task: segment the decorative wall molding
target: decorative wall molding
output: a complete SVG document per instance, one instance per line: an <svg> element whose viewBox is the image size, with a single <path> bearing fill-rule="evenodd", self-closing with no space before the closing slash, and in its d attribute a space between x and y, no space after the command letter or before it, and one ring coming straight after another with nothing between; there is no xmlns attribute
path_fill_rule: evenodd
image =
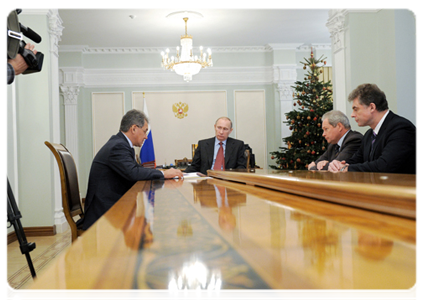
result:
<svg viewBox="0 0 423 300"><path fill-rule="evenodd" d="M60 89L64 98L64 104L65 106L70 105L77 105L77 101L80 87L78 86L72 86L60 85Z"/></svg>
<svg viewBox="0 0 423 300"><path fill-rule="evenodd" d="M299 51L310 51L311 47L312 48L316 50L331 50L332 46L331 43L327 43L325 44L303 44L296 49Z"/></svg>
<svg viewBox="0 0 423 300"><path fill-rule="evenodd" d="M60 17L58 13L58 12L57 8L56 10L49 10L47 14L48 20L49 29L50 41L51 45L50 46L50 52L56 56L57 58L59 55L59 42L61 39L62 32L64 28L62 25L63 22Z"/></svg>
<svg viewBox="0 0 423 300"><path fill-rule="evenodd" d="M134 69L94 69L72 68L60 68L60 83L64 86L77 86L90 88L107 87L132 87L155 86L172 86L179 85L183 86L214 85L249 85L253 84L268 85L272 84L274 75L273 67L253 67L225 68L215 67L201 70L201 72L193 77L193 81L186 83L182 77L173 72L156 68Z"/></svg>
<svg viewBox="0 0 423 300"><path fill-rule="evenodd" d="M64 68L60 68L59 73L59 81L61 86L84 86L84 70L83 68L75 67L66 67Z"/></svg>
<svg viewBox="0 0 423 300"><path fill-rule="evenodd" d="M296 64L283 64L281 65L273 65L274 83L278 83L281 81L295 81L297 78L297 71L296 71L298 67Z"/></svg>
<svg viewBox="0 0 423 300"><path fill-rule="evenodd" d="M328 28L331 35L332 41L332 48L333 54L345 48L345 38L344 34L345 28L345 17L348 11L345 9L342 10L336 9L330 10L328 22L325 24Z"/></svg>
<svg viewBox="0 0 423 300"><path fill-rule="evenodd" d="M270 50L268 51L281 50L293 50L298 49L304 44L300 43L271 43L266 45L266 49Z"/></svg>
<svg viewBox="0 0 423 300"><path fill-rule="evenodd" d="M64 45L60 47L60 52L77 52L95 54L142 54L155 53L159 54L167 48L173 48L171 47L90 47L87 45L80 45L72 46ZM234 52L270 52L273 50L267 46L253 46L233 47L227 46L225 47L209 47L212 49L213 53L220 52L220 53L225 52L229 53Z"/></svg>
<svg viewBox="0 0 423 300"><path fill-rule="evenodd" d="M329 17L326 26L329 30L332 40L332 48L333 54L341 50L345 47L345 35L346 25L345 20L347 15L351 13L376 13L380 11L380 9L333 9L329 11Z"/></svg>
<svg viewBox="0 0 423 300"><path fill-rule="evenodd" d="M91 54L159 54L167 48L173 48L171 47L90 47L87 45L61 45L59 51L60 52L77 52ZM242 53L263 52L271 52L275 50L285 50L290 49L305 50L309 49L310 45L305 45L301 43L272 43L264 46L240 46L210 47L214 53L234 53L238 52ZM330 49L330 44L312 44L313 48L320 49Z"/></svg>

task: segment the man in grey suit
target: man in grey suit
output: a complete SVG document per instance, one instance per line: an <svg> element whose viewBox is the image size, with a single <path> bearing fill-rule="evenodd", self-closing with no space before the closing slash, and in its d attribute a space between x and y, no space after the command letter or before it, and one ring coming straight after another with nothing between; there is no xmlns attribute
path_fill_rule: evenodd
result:
<svg viewBox="0 0 423 300"><path fill-rule="evenodd" d="M215 137L207 139L201 140L198 142L198 146L194 154L192 164L184 172L199 172L207 176L207 170L212 169L226 170L233 169L246 169L246 158L244 154L244 143L243 141L231 138L229 136L233 129L231 120L226 117L221 117L216 121L214 126L215 130ZM222 166L218 167L217 165L219 160L219 150L222 146L223 151Z"/></svg>
<svg viewBox="0 0 423 300"><path fill-rule="evenodd" d="M147 139L148 123L148 119L143 112L134 109L127 112L122 119L119 133L111 137L107 143L98 151L92 163L89 178L87 194L85 202L85 214L83 224L83 228L86 230L115 204L137 181L142 180L163 179L167 178L182 177L183 175L181 171L176 169L171 169L163 171L143 167L136 162L134 149L133 146L141 147L145 139Z"/></svg>
<svg viewBox="0 0 423 300"><path fill-rule="evenodd" d="M322 123L323 135L329 144L328 149L316 161L309 164L308 169L311 170L328 170L329 164L333 159L344 160L350 158L359 149L363 135L360 133L352 130L348 119L346 115L339 111L333 110L326 113L322 116Z"/></svg>

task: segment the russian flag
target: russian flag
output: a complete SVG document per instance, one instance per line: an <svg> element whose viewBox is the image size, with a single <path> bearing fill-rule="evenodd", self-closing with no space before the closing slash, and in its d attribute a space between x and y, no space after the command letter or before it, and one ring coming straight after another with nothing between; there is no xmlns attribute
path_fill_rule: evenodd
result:
<svg viewBox="0 0 423 300"><path fill-rule="evenodd" d="M156 163L154 149L152 134L150 124L148 124L147 140L145 140L140 151L140 156L141 164L143 167L154 168L156 167ZM149 117L146 102L144 97L144 107L143 111L148 118L148 115Z"/></svg>

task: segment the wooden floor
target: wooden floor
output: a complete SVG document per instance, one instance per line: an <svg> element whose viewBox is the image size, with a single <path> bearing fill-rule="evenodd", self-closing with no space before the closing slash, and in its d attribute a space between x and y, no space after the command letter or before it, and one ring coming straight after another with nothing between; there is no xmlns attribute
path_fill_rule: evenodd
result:
<svg viewBox="0 0 423 300"><path fill-rule="evenodd" d="M40 276L43 272L55 259L58 255L69 247L71 243L70 231L63 233L59 233L54 236L27 237L28 242L33 242L36 244L36 248L30 252L31 257L37 276ZM33 280L29 270L27 260L20 250L18 241L15 241L7 246L7 280L9 285L14 289L25 289L32 284Z"/></svg>

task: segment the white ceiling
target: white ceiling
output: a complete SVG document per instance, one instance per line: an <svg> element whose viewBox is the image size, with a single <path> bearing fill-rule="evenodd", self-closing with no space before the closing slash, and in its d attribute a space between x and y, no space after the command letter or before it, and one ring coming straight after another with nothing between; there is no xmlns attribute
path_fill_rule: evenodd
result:
<svg viewBox="0 0 423 300"><path fill-rule="evenodd" d="M289 43L310 44L331 44L330 35L326 25L328 18L328 10L309 9L305 10L287 9L192 9L204 16L199 19L189 19L188 24L188 34L192 35L194 47L202 46L207 47L222 47L265 46L269 44L285 44ZM138 48L159 47L176 47L179 43L180 36L185 33L185 26L182 18L165 18L169 14L178 10L175 9L59 9L59 14L63 22L62 26L64 27L59 46L87 46L91 48L104 47L134 47ZM136 17L131 19L130 14Z"/></svg>

